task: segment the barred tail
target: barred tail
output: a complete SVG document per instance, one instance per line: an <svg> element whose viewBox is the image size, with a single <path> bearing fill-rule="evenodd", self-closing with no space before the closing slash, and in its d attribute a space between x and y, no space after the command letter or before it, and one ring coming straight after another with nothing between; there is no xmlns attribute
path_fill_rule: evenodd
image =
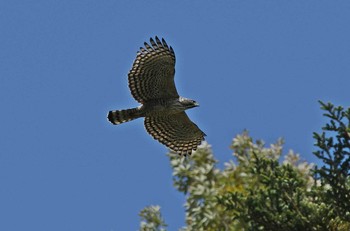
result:
<svg viewBox="0 0 350 231"><path fill-rule="evenodd" d="M133 120L142 116L140 112L139 108L134 108L130 109L122 110L109 111L107 118L111 123L116 125Z"/></svg>

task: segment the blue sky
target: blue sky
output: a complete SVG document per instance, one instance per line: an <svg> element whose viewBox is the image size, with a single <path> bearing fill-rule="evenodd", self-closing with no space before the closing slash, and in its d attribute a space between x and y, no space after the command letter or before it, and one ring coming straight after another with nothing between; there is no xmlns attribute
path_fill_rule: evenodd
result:
<svg viewBox="0 0 350 231"><path fill-rule="evenodd" d="M106 115L109 110L138 106L132 98L127 85L127 75L139 47L152 36L164 37L175 50L177 60L175 80L180 94L198 101L201 106L188 112L192 120L205 132L220 166L231 158L230 142L235 135L247 128L253 137L270 143L283 136L286 141L284 152L293 149L307 160L315 162L312 132L319 130L324 121L317 100L330 101L338 105L349 106L350 68L350 1L176 1L130 1L0 1L0 103L1 107L0 154L0 230L14 231L21 230L51 231L72 230L96 231L137 230L139 223L138 212L147 205L156 204L160 206L170 230L176 230L184 225L184 196L173 188L171 171L166 148L151 138L144 129L142 119L115 127L107 122Z"/></svg>

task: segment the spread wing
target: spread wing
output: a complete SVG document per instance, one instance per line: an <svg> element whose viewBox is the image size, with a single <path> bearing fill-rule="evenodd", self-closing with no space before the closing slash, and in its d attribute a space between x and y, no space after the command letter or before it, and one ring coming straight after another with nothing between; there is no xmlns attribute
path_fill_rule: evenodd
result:
<svg viewBox="0 0 350 231"><path fill-rule="evenodd" d="M132 68L128 75L129 87L133 96L140 104L154 99L161 99L175 98L179 97L174 83L175 65L175 54L172 48L168 46L163 38L161 42L156 36L154 41L151 37L150 42L151 46L145 42L143 47L137 52L137 56Z"/></svg>
<svg viewBox="0 0 350 231"><path fill-rule="evenodd" d="M197 125L191 121L185 112L181 112L179 113L170 115L153 117L145 117L145 126L147 131L152 137L168 147L173 150L180 154L191 154L192 150L196 150L198 145L200 145L202 140L204 140L205 133L199 129Z"/></svg>

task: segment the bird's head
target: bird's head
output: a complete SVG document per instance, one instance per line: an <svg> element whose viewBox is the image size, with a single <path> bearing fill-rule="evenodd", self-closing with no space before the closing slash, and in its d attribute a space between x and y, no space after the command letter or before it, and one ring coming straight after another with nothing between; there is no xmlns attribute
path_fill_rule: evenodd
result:
<svg viewBox="0 0 350 231"><path fill-rule="evenodd" d="M180 97L179 101L184 108L185 106L185 109L189 109L192 108L197 107L200 105L197 102L191 99L183 98L185 97Z"/></svg>

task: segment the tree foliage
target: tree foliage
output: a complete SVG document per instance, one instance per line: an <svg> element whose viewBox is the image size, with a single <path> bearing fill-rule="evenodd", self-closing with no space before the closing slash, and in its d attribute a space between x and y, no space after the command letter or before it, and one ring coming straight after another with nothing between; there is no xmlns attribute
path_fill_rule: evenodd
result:
<svg viewBox="0 0 350 231"><path fill-rule="evenodd" d="M330 103L324 103L320 101L321 107L325 112L323 115L329 118L329 122L322 128L323 132L320 134L314 132L314 139L319 150L314 152L315 156L322 160L325 165L320 168L316 168L317 177L323 186L326 186L326 191L323 196L325 202L331 207L330 215L333 219L333 223L342 225L343 220L350 222L350 140L350 107L346 110L340 106L336 107Z"/></svg>
<svg viewBox="0 0 350 231"><path fill-rule="evenodd" d="M222 230L350 230L350 151L350 108L346 110L328 103L320 102L325 114L330 120L322 129L322 134L314 133L316 149L315 156L323 161L324 165L319 167L300 160L300 156L291 150L283 156L283 140L279 140L268 147L260 140L254 141L246 131L234 138L231 147L235 161L227 162L222 170L216 167L216 161L208 144L204 142L190 158L181 158L175 153L168 153L173 171L173 179L175 188L186 195L186 226L180 230L197 230L213 231ZM166 225L161 217L159 207L153 206L143 209L140 215L143 219L139 230L165 230Z"/></svg>
<svg viewBox="0 0 350 231"><path fill-rule="evenodd" d="M145 208L139 214L141 218L140 231L165 231L165 227L167 226L161 216L160 211L160 207L158 206L149 206Z"/></svg>

